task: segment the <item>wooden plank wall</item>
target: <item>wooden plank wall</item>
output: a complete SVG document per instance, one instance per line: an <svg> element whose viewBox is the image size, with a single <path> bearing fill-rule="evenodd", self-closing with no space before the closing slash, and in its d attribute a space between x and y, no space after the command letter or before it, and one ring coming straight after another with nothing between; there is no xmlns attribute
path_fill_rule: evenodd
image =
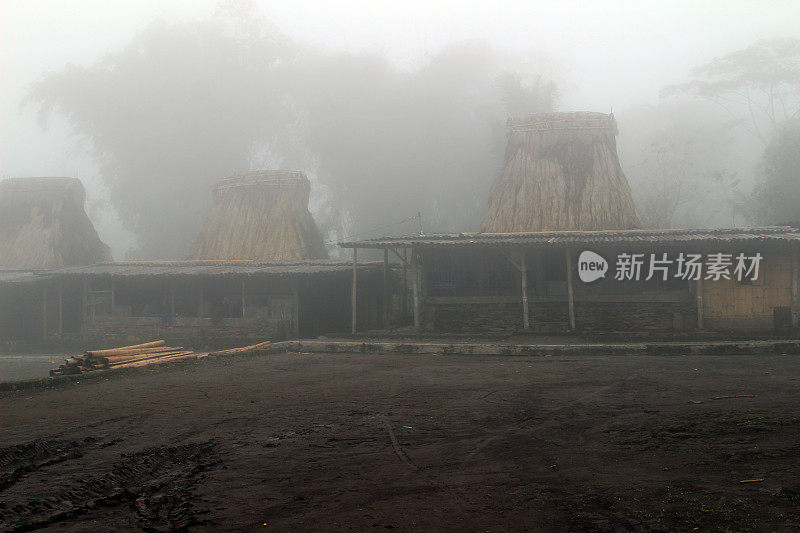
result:
<svg viewBox="0 0 800 533"><path fill-rule="evenodd" d="M735 280L703 281L704 316L711 318L743 318L772 317L774 307L791 307L791 251L787 250L762 252L763 257L759 279L750 283L742 283Z"/></svg>

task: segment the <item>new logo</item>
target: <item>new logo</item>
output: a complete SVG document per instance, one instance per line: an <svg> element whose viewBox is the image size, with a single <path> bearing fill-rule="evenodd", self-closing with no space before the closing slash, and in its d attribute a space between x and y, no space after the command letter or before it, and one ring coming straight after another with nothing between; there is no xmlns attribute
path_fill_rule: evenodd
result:
<svg viewBox="0 0 800 533"><path fill-rule="evenodd" d="M601 278L605 278L605 274L608 270L608 263L603 257L596 253L588 250L583 252L579 255L578 262L578 272L580 280L585 283L589 283Z"/></svg>

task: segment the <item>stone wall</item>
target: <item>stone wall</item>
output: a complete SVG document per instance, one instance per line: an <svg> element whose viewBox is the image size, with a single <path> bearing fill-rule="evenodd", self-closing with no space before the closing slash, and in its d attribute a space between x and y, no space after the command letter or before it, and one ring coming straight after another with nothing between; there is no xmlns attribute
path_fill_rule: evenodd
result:
<svg viewBox="0 0 800 533"><path fill-rule="evenodd" d="M576 325L579 330L595 332L612 331L690 331L697 328L696 311L692 303L654 302L595 303L581 302L575 304ZM442 332L476 332L509 333L522 330L522 305L518 303L498 304L430 305L424 307L424 325L427 330ZM568 306L566 302L532 303L529 308L530 326L532 331L554 332L567 330L569 323Z"/></svg>
<svg viewBox="0 0 800 533"><path fill-rule="evenodd" d="M677 302L659 302L647 303L641 302L619 303L587 303L576 303L575 310L577 327L584 331L600 332L607 331L690 331L697 328L697 312L693 304Z"/></svg>

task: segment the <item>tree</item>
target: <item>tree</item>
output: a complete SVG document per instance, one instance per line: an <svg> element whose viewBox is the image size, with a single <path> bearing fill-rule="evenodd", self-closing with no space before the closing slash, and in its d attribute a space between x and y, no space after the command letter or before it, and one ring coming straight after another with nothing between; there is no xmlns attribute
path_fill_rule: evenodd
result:
<svg viewBox="0 0 800 533"><path fill-rule="evenodd" d="M769 141L772 132L785 120L798 117L800 113L800 40L794 37L759 41L744 49L733 52L691 69L692 80L683 84L668 86L661 93L665 96L689 94L705 98L721 106L733 117L737 118L742 126L765 144Z"/></svg>
<svg viewBox="0 0 800 533"><path fill-rule="evenodd" d="M526 84L519 72L504 72L498 78L497 84L502 94L502 100L508 114L512 116L552 111L560 96L560 92L556 83L541 76L537 76L531 83Z"/></svg>
<svg viewBox="0 0 800 533"><path fill-rule="evenodd" d="M736 222L736 217L743 211L738 204L741 198L739 177L730 169L736 164L734 139L731 134L729 123L721 113L701 103L685 101L630 109L620 113L620 157L636 201L638 217L645 228L703 227L725 225Z"/></svg>
<svg viewBox="0 0 800 533"><path fill-rule="evenodd" d="M767 224L783 224L790 223L796 225L800 223L800 120L796 119L787 122L780 127L767 147L759 167L759 182L754 192L754 198L759 222Z"/></svg>
<svg viewBox="0 0 800 533"><path fill-rule="evenodd" d="M524 96L514 100L517 106L524 104L527 113L551 111L557 98L556 90L533 73L526 75L511 70L516 60L479 42L450 45L429 58L418 70L407 72L394 68L385 56L340 54L305 56L296 63L291 99L302 114L300 136L314 160L318 178L328 199L326 225L338 235L376 236L379 232L417 232L416 223L387 230L385 226L421 212L425 232L476 231L487 208L488 189L501 166L505 142L506 101L508 91L501 81L503 75L513 76L515 89ZM535 80L529 86L525 79Z"/></svg>
<svg viewBox="0 0 800 533"><path fill-rule="evenodd" d="M43 122L51 112L61 112L88 146L99 166L102 180L108 187L109 197L126 227L134 232L139 243L139 257L181 258L197 233L215 180L238 171L247 170L254 146L268 143L293 119L279 94L276 65L291 52L282 38L264 27L259 33L242 32L225 17L192 24L156 24L139 34L127 47L88 67L68 65L63 71L51 74L31 88L25 102L38 105Z"/></svg>
<svg viewBox="0 0 800 533"><path fill-rule="evenodd" d="M376 54L327 53L294 43L265 23L243 15L240 8L207 21L154 25L136 37L125 49L87 67L69 66L33 85L26 101L38 106L43 117L54 111L63 114L93 151L112 202L125 225L138 236L138 257L181 258L197 235L215 180L242 171L269 168L291 168L307 171L313 182L312 203L322 224L334 237L362 236L422 211L425 231L475 229L485 212L488 187L501 164L504 142L504 97L531 112L551 110L557 97L555 88L532 71L519 72L515 59L478 42L451 46L433 55L415 71L397 70L385 56ZM505 89L496 81L506 71L516 80ZM407 232L415 228L407 226L380 230Z"/></svg>

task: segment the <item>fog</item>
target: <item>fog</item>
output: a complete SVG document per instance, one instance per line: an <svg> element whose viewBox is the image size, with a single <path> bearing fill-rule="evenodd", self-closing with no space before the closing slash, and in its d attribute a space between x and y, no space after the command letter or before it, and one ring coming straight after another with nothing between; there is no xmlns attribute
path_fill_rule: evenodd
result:
<svg viewBox="0 0 800 533"><path fill-rule="evenodd" d="M90 216L117 258L182 258L197 234L217 179L242 171L269 168L303 169L312 181L312 211L328 240L417 232L421 221L424 232L476 231L486 211L488 190L503 162L505 118L514 114L582 110L614 112L619 124L619 153L643 222L651 227L740 225L758 222L749 203L769 134L760 139L748 124L769 130L767 118L747 116L746 102L719 103L687 90L664 89L691 81L692 69L765 39L800 37L800 5L791 2L704 2L684 3L598 2L589 7L579 2L492 2L473 7L462 3L278 2L57 2L4 0L0 6L1 92L0 177L68 175L80 178L87 186Z"/></svg>

